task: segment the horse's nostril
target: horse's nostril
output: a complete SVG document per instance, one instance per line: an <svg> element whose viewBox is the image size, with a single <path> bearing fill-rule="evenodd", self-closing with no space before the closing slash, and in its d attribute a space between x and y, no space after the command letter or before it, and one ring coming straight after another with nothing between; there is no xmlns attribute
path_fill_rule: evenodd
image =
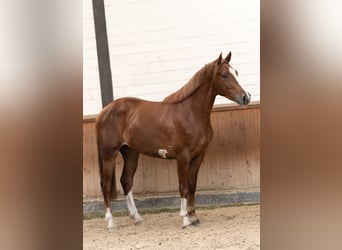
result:
<svg viewBox="0 0 342 250"><path fill-rule="evenodd" d="M248 92L248 95L244 95L243 98L243 104L248 104L250 99L250 95Z"/></svg>

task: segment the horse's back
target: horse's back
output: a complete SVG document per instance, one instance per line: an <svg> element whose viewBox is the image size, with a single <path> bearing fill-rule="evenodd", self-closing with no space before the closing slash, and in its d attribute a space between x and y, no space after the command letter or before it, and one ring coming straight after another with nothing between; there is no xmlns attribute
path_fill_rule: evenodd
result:
<svg viewBox="0 0 342 250"><path fill-rule="evenodd" d="M101 125L105 125L103 124L114 122L114 118L116 120L120 117L124 115L126 115L131 111L135 109L142 103L147 102L147 101L137 98L129 97L125 97L127 98L121 98L113 101L103 108L96 118L96 124Z"/></svg>
<svg viewBox="0 0 342 250"><path fill-rule="evenodd" d="M135 125L145 126L153 120L155 121L160 119L163 115L161 114L170 113L166 111L169 110L168 109L166 104L159 102L154 102L132 97L124 97L116 100L107 105L99 114L96 119L96 124L97 130L108 128L113 131L113 130L120 131L126 130Z"/></svg>

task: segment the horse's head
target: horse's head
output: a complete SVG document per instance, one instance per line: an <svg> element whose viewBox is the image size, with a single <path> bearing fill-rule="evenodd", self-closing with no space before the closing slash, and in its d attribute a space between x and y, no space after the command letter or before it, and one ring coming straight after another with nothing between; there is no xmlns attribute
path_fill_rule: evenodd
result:
<svg viewBox="0 0 342 250"><path fill-rule="evenodd" d="M250 101L251 95L242 88L238 82L238 73L229 63L231 59L231 51L224 60L222 57L222 52L216 61L213 62L214 65L212 81L214 90L216 91L216 94L227 97L229 99L241 105L247 105Z"/></svg>

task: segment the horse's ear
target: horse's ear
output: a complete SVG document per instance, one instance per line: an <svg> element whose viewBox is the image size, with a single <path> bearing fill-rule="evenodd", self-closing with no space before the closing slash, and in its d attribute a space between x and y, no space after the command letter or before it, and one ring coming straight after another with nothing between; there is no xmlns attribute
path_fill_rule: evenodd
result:
<svg viewBox="0 0 342 250"><path fill-rule="evenodd" d="M225 59L225 62L229 63L231 59L231 55L232 55L230 51L229 53Z"/></svg>
<svg viewBox="0 0 342 250"><path fill-rule="evenodd" d="M222 60L222 52L221 52L217 60L217 64L221 64Z"/></svg>

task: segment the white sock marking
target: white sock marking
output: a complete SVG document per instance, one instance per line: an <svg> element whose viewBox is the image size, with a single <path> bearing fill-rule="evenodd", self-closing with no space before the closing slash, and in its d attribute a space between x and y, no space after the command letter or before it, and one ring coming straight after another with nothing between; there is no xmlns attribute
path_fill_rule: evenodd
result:
<svg viewBox="0 0 342 250"><path fill-rule="evenodd" d="M127 207L129 211L130 216L134 218L137 223L140 222L144 221L143 220L140 216L137 210L134 200L132 191L129 191L129 192L126 197L126 201Z"/></svg>
<svg viewBox="0 0 342 250"><path fill-rule="evenodd" d="M129 213L129 214L132 218L134 215L134 214L131 204L129 196L127 194L126 198L126 202Z"/></svg>
<svg viewBox="0 0 342 250"><path fill-rule="evenodd" d="M181 216L183 217L188 215L187 212L187 199L185 198L181 198L181 202L180 215Z"/></svg>
<svg viewBox="0 0 342 250"><path fill-rule="evenodd" d="M105 218L107 221L107 228L111 228L114 227L113 217L112 215L109 207L107 207L107 212L106 210Z"/></svg>
<svg viewBox="0 0 342 250"><path fill-rule="evenodd" d="M129 192L126 197L127 207L131 216L133 217L137 211L134 200L132 192L133 191L129 191Z"/></svg>
<svg viewBox="0 0 342 250"><path fill-rule="evenodd" d="M188 215L187 210L187 199L185 198L181 198L181 201L180 216L184 217L183 218L183 223L182 227L184 228L190 225L191 223L191 221Z"/></svg>

